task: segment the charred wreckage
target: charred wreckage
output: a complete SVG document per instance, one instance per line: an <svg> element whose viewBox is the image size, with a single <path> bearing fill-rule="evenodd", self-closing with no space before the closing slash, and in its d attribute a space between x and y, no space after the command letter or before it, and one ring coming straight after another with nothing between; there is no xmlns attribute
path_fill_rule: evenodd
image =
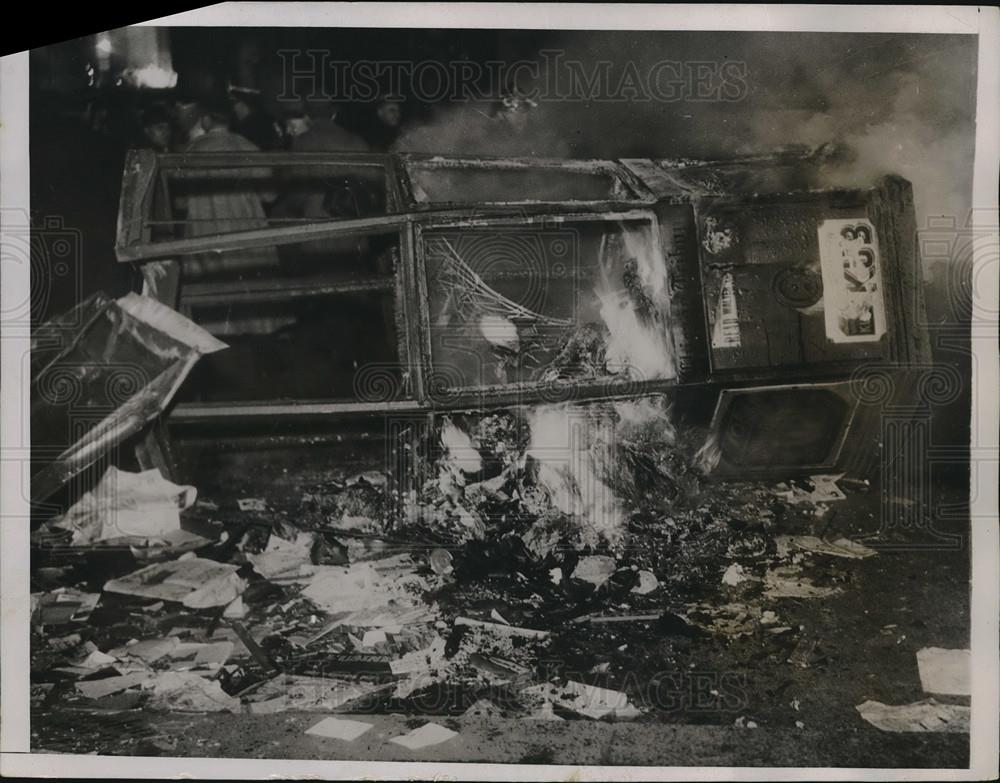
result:
<svg viewBox="0 0 1000 783"><path fill-rule="evenodd" d="M141 272L142 291L115 300L98 293L35 332L32 351L33 697L36 704L73 703L260 712L294 709L453 715L476 709L523 716L640 719L661 708L643 676L637 637L752 636L808 663L817 645L781 619L780 597L823 598L850 582L837 564L875 554L849 533L805 535L831 503L879 478L881 450L894 447L882 409L917 410L928 360L910 184L891 175L864 189L823 189L809 181L823 157L791 155L729 161L495 159L349 153L133 153L124 173L116 254Z"/></svg>

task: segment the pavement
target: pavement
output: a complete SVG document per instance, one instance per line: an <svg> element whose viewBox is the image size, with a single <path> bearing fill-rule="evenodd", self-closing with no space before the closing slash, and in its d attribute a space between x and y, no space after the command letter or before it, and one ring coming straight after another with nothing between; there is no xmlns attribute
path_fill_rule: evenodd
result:
<svg viewBox="0 0 1000 783"><path fill-rule="evenodd" d="M624 765L733 766L966 767L969 749L968 734L886 733L860 719L855 706L869 699L898 705L923 699L915 653L922 647L967 648L969 644L969 578L968 523L959 513L888 530L878 490L836 502L835 532L856 539L874 535L882 542L877 557L842 562L846 587L840 594L820 599L781 599L778 609L783 622L818 638L821 657L805 666L789 663L787 649L753 637L699 636L682 645L664 643L656 634L627 631L634 668L642 682L657 682L658 708L631 722L517 719L450 714L446 706L433 715L355 714L342 716L374 724L372 729L354 741L319 738L304 733L328 713L231 714L159 713L61 709L60 716L37 714L32 724L33 751L196 757ZM459 732L445 743L411 751L388 740L431 721ZM96 730L103 717L133 717L144 726L141 732L120 731L117 738ZM960 482L933 486L934 504L963 503L965 492ZM969 704L968 697L950 697L954 703Z"/></svg>

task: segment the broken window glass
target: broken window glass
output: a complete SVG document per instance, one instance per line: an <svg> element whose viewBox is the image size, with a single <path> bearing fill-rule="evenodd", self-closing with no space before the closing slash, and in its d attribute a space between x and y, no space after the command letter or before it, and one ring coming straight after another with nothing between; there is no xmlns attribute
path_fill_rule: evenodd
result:
<svg viewBox="0 0 1000 783"><path fill-rule="evenodd" d="M40 327L32 337L31 429L32 437L32 498L44 500L66 482L140 430L163 411L197 360L204 355L221 351L227 346L172 310L151 299L133 293L114 301L99 292L56 320Z"/></svg>
<svg viewBox="0 0 1000 783"><path fill-rule="evenodd" d="M306 163L292 155L283 158L265 157L266 166L231 157L225 166L210 153L204 163L193 165L194 155L183 158L183 164L168 155L159 162L160 187L155 190L150 226L158 228L153 240L180 239L264 228L384 215L387 211L385 168L380 164L355 164L323 162ZM172 213L170 218L156 217Z"/></svg>
<svg viewBox="0 0 1000 783"><path fill-rule="evenodd" d="M579 221L445 228L424 231L422 238L427 277L433 390L502 387L517 385L573 385L583 380L616 383L670 379L677 376L671 335L667 272L656 224L650 219L596 219Z"/></svg>
<svg viewBox="0 0 1000 783"><path fill-rule="evenodd" d="M381 162L308 161L292 154L245 156L205 153L198 155L167 155L136 163L151 184L140 184L134 198L148 199L138 210L123 206L124 234L119 251L138 253L148 257L156 247L165 248L182 263L186 280L208 280L236 273L258 277L274 277L297 273L295 255L285 245L291 238L274 236L275 231L386 215L390 208L385 168ZM297 244L301 265L315 264L319 255L347 254L353 249L349 240L327 238ZM265 232L244 240L223 241L243 232ZM225 247L214 247L218 239Z"/></svg>
<svg viewBox="0 0 1000 783"><path fill-rule="evenodd" d="M399 325L400 314L397 299L398 236L349 236L279 246L282 274L270 276L221 272L208 279L187 283L181 290L181 308L198 324L230 345L229 355L214 357L197 370L184 390L183 401L214 402L262 400L329 400L386 402L407 396L408 375L398 345L404 331Z"/></svg>

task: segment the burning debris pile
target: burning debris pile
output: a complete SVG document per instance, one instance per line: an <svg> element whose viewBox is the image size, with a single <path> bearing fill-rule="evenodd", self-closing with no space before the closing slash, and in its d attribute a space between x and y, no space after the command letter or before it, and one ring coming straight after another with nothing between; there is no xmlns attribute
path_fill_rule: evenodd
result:
<svg viewBox="0 0 1000 783"><path fill-rule="evenodd" d="M784 496L763 485L706 483L694 466L694 450L675 433L659 399L585 405L557 405L443 418L433 432L413 486L403 488L381 473L334 477L287 500L269 497L197 498L196 488L168 483L155 470L133 475L111 467L96 489L34 531L33 700L44 711L61 704L116 713L129 710L268 713L298 711L435 715L489 714L547 719L656 719L667 714L642 675L697 637L760 637L795 650L797 631L781 622L779 598L831 596L849 577L835 567L804 575L805 564L873 555L858 543L775 535L816 518L815 487L786 487ZM50 727L49 741L72 750L73 743ZM129 752L121 739L104 752Z"/></svg>

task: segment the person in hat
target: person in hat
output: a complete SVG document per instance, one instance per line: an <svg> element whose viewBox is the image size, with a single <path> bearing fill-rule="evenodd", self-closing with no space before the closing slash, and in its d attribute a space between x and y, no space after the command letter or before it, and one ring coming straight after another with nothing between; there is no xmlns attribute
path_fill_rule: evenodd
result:
<svg viewBox="0 0 1000 783"><path fill-rule="evenodd" d="M146 108L142 114L142 127L143 145L159 153L170 152L173 132L170 114L164 105L158 103Z"/></svg>
<svg viewBox="0 0 1000 783"><path fill-rule="evenodd" d="M257 92L236 87L231 87L230 96L234 118L233 129L261 149L267 151L279 149L282 143L282 135L275 120L263 109Z"/></svg>
<svg viewBox="0 0 1000 783"><path fill-rule="evenodd" d="M311 164L289 166L285 171L287 182L273 212L276 218L297 221L325 221L334 218L355 218L383 212L381 205L375 205L370 194L384 188L384 175L373 166L369 171L360 166L349 172L323 174L324 169ZM362 138L340 126L336 121L336 109L330 106L306 108L302 103L286 108L285 120L292 153L307 153L368 152L368 146ZM340 262L353 264L369 250L366 237L332 237L295 244L295 252L298 263L314 267ZM366 182L366 177L374 178L374 183Z"/></svg>
<svg viewBox="0 0 1000 783"><path fill-rule="evenodd" d="M374 116L369 128L368 139L372 149L380 151L387 151L391 149L399 136L402 129L403 114L402 109L402 99L395 96L383 96L375 105Z"/></svg>
<svg viewBox="0 0 1000 783"><path fill-rule="evenodd" d="M190 142L204 133L201 122L203 107L196 99L186 97L177 99L174 108L174 119L177 132L174 145L174 151L183 151Z"/></svg>
<svg viewBox="0 0 1000 783"><path fill-rule="evenodd" d="M338 111L336 106L326 105L308 111L303 107L298 107L289 114L289 123L298 123L299 132L291 134L291 150L297 152L369 152L369 146L362 137L344 127L337 120Z"/></svg>
<svg viewBox="0 0 1000 783"><path fill-rule="evenodd" d="M185 183L185 189L177 200L178 206L186 212L184 236L193 237L253 230L267 227L269 223L263 205L274 200L275 195L269 186L273 186L273 173L269 167L255 167L248 168L221 169L202 169L199 178ZM186 148L186 152L260 152L257 146L229 128L228 104L209 104L201 116L201 125L204 133L191 141ZM224 272L275 267L279 264L275 247L264 246L230 251L192 256L185 265L185 273L191 277Z"/></svg>

